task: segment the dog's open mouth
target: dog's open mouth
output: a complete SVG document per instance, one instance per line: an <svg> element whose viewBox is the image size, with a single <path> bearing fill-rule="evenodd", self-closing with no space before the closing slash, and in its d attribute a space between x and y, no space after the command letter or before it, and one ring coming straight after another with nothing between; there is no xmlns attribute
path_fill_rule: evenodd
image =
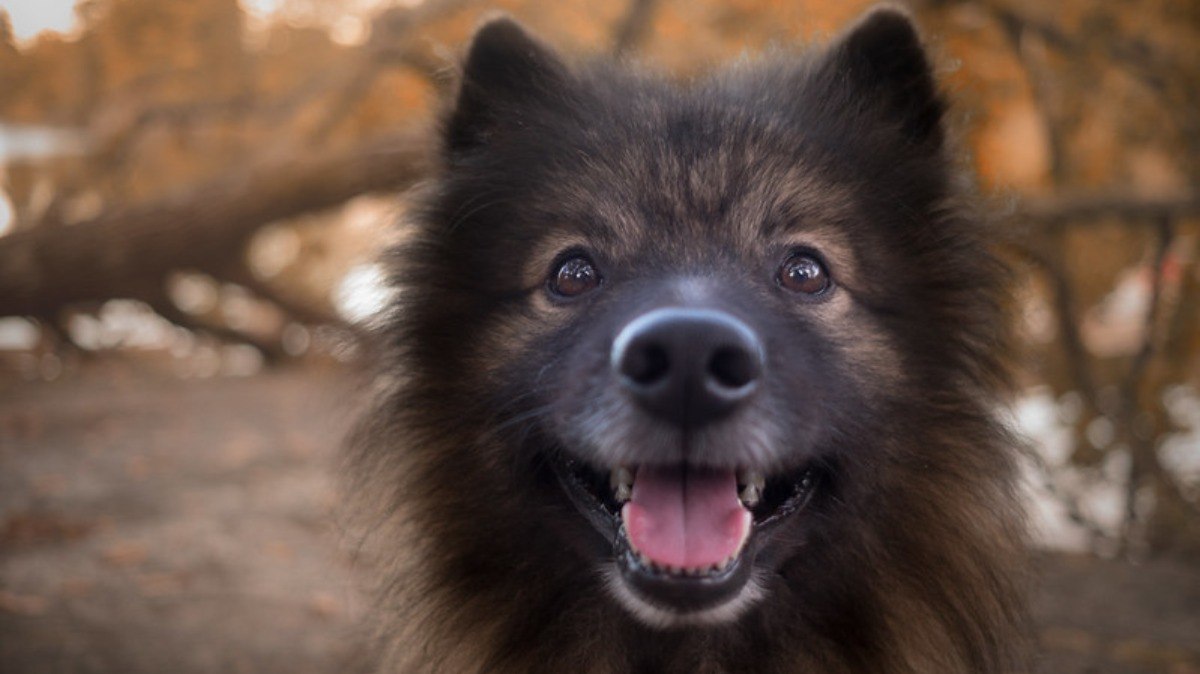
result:
<svg viewBox="0 0 1200 674"><path fill-rule="evenodd" d="M599 531L612 539L614 557L622 579L639 598L660 609L685 613L703 612L736 599L750 579L752 563L763 539L775 525L804 508L818 485L819 472L811 465L767 477L755 470L706 468L681 465L620 466L605 473L578 461L564 457L558 464L559 479L570 498Z"/></svg>

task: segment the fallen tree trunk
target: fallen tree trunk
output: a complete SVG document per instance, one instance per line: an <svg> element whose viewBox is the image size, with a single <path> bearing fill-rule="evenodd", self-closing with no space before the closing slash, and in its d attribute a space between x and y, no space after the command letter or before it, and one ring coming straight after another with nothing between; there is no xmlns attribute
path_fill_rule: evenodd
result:
<svg viewBox="0 0 1200 674"><path fill-rule="evenodd" d="M92 220L65 227L25 229L0 238L0 316L23 315L51 318L62 308L75 303L103 301L115 297L143 298L161 296L163 281L171 271L222 269L241 258L246 242L260 227L278 220L333 207L361 194L402 190L429 173L429 131L422 127L364 143L345 151L311 156L303 154L257 164L211 183L158 201L110 211Z"/></svg>

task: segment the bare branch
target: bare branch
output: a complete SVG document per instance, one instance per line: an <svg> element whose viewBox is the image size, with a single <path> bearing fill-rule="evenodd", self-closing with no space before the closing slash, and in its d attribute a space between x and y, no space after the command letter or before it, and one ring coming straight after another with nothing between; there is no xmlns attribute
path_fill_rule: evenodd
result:
<svg viewBox="0 0 1200 674"><path fill-rule="evenodd" d="M1050 283L1060 341L1064 350L1071 378L1089 410L1094 411L1097 407L1095 380L1082 339L1077 320L1078 309L1073 287L1062 260L1062 244L1058 237L1051 234L1040 245L1012 242L1017 251L1031 261L1038 265Z"/></svg>
<svg viewBox="0 0 1200 674"><path fill-rule="evenodd" d="M1161 217L1158 221L1156 250L1152 270L1152 291L1144 322L1142 344L1134 358L1123 386L1123 403L1120 418L1124 434L1130 445L1130 463L1125 489L1124 518L1122 529L1122 542L1127 551L1137 522L1136 503L1137 492L1147 474L1157 474L1161 472L1154 446L1153 438L1142 438L1135 428L1145 373L1159 340L1159 315L1161 311L1164 268L1174 233L1171 218Z"/></svg>
<svg viewBox="0 0 1200 674"><path fill-rule="evenodd" d="M1158 329L1163 287L1164 267L1174 234L1174 227L1169 217L1160 217L1157 222L1157 244L1152 269L1152 291L1144 322L1143 340L1131 366L1125 382L1128 398L1127 408L1131 410L1136 408L1136 392L1159 340Z"/></svg>
<svg viewBox="0 0 1200 674"><path fill-rule="evenodd" d="M1051 175L1055 184L1060 185L1064 183L1066 176L1066 165L1065 138L1061 121L1055 113L1054 98L1057 90L1048 79L1044 68L1032 59L1024 41L1025 25L1013 16L998 14L996 18L1004 29L1004 33L1015 56L1026 74L1038 110L1045 121L1051 161Z"/></svg>
<svg viewBox="0 0 1200 674"><path fill-rule="evenodd" d="M1200 216L1200 194L1188 193L1149 197L1117 192L1109 193L1084 192L1080 193L1065 193L1054 197L1036 198L1023 200L1013 219L1052 228L1059 228L1081 221L1091 221L1107 217L1120 219L1130 224L1158 224L1161 218L1176 219Z"/></svg>
<svg viewBox="0 0 1200 674"><path fill-rule="evenodd" d="M626 54L634 50L647 38L655 9L657 5L657 0L630 0L629 6L625 14L615 28L613 38L613 51L617 56Z"/></svg>

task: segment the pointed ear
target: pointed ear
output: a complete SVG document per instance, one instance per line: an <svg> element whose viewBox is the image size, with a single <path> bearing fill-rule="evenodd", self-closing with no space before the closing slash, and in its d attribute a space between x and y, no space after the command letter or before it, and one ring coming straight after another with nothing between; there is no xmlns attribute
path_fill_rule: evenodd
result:
<svg viewBox="0 0 1200 674"><path fill-rule="evenodd" d="M457 101L446 126L444 139L447 151L454 154L486 143L491 136L506 123L518 122L523 108L564 95L563 86L567 80L567 69L555 53L525 31L520 24L508 17L491 19L478 30L472 40L464 66Z"/></svg>
<svg viewBox="0 0 1200 674"><path fill-rule="evenodd" d="M887 120L898 124L901 131L908 140L935 149L941 146L943 138L942 120L945 104L938 93L930 65L918 34L910 18L903 10L888 5L872 10L847 31L830 49L826 65L850 80L860 101L865 101L868 108L875 108Z"/></svg>

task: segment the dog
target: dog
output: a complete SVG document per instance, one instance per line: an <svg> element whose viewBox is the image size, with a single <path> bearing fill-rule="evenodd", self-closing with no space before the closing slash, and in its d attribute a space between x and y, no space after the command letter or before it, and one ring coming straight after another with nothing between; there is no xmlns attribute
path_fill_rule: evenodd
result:
<svg viewBox="0 0 1200 674"><path fill-rule="evenodd" d="M871 11L825 47L746 62L684 84L616 60L570 64L511 18L495 18L476 31L441 130L440 168L412 211L414 233L388 257L397 293L377 332L385 347L373 402L348 444L352 497L369 518L369 548L380 566L373 669L387 672L992 673L1019 666L1025 611L1020 591L1025 533L1016 484L1016 443L999 413L1008 392L1007 270L990 245L989 225L975 212L947 140L944 103L918 32L904 11L885 7Z"/></svg>

